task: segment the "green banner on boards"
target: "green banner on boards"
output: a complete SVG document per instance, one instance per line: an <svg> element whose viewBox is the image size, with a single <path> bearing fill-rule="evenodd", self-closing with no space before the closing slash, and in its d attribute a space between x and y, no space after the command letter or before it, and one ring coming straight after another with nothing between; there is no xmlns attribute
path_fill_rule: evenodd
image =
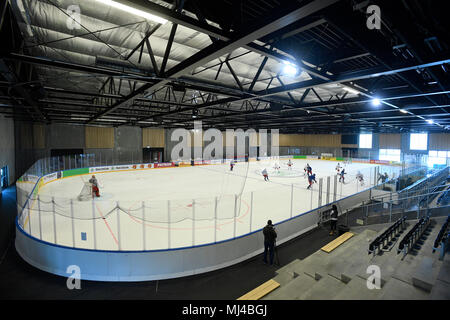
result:
<svg viewBox="0 0 450 320"><path fill-rule="evenodd" d="M63 171L62 177L67 177L79 175L86 174L90 173L89 172L89 168L81 168L79 169L75 169Z"/></svg>
<svg viewBox="0 0 450 320"><path fill-rule="evenodd" d="M295 156L294 154L293 158L296 159L305 159L308 157L306 156Z"/></svg>

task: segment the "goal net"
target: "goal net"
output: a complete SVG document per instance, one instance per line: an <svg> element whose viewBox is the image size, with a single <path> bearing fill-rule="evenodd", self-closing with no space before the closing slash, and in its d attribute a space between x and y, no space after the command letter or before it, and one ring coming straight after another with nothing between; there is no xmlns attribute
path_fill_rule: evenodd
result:
<svg viewBox="0 0 450 320"><path fill-rule="evenodd" d="M79 201L84 201L91 200L92 198L92 188L91 183L87 182L85 182L83 187L80 193L77 198L78 198Z"/></svg>

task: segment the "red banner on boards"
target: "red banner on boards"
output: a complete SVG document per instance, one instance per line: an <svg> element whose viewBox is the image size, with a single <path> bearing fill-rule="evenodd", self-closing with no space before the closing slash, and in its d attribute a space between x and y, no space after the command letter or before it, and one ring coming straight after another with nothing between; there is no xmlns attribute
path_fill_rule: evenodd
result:
<svg viewBox="0 0 450 320"><path fill-rule="evenodd" d="M174 165L174 163L172 162L168 163L154 163L154 168L167 167L173 167Z"/></svg>

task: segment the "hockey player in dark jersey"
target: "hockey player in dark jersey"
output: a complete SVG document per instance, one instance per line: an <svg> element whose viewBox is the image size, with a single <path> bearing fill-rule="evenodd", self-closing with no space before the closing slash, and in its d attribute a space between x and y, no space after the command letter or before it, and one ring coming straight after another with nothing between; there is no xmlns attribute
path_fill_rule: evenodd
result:
<svg viewBox="0 0 450 320"><path fill-rule="evenodd" d="M314 183L318 183L317 182L315 179L315 174L310 174L312 175L308 175L308 180L309 184L307 188L308 189L310 189L314 181Z"/></svg>

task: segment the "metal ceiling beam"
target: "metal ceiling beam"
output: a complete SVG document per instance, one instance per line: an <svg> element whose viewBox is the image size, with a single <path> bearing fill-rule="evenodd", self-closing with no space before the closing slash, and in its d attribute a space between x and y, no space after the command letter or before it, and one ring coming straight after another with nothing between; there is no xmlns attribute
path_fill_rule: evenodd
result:
<svg viewBox="0 0 450 320"><path fill-rule="evenodd" d="M164 74L166 66L171 49L178 24L173 24L171 30L166 48L161 66L160 71L161 74Z"/></svg>
<svg viewBox="0 0 450 320"><path fill-rule="evenodd" d="M25 62L31 64L42 65L50 67L54 67L77 72L97 74L101 76L110 76L116 78L123 79L136 80L143 83L148 83L152 84L157 81L149 77L145 77L141 75L127 71L122 71L101 67L94 67L61 61L38 57L34 57L26 55L13 53L7 53L9 54L4 54L5 58ZM188 79L181 77L176 80L185 86L195 90L201 90L226 96L232 96L237 97L239 93L234 94L229 92L234 89L223 86L220 87L227 92L212 88L218 86L212 83L205 83L198 79ZM124 99L125 95L120 97Z"/></svg>
<svg viewBox="0 0 450 320"><path fill-rule="evenodd" d="M288 25L296 21L304 18L337 2L339 0L316 0L283 16L279 16L269 23L267 23L267 19L249 27L243 32L233 35L233 39L228 41L218 41L213 43L175 66L166 72L167 77L176 78L188 73L194 69L235 50L236 49ZM147 91L151 91L156 88L166 84L171 80L165 79L152 85L148 84L142 86L134 92L127 96L125 100L112 106L109 110L100 113L90 119L88 123L92 122L114 110L130 103L136 98L144 96ZM145 5L152 4L146 1L140 9L145 11ZM146 119L139 119L141 121Z"/></svg>
<svg viewBox="0 0 450 320"><path fill-rule="evenodd" d="M155 58L153 52L150 42L147 38L145 41L145 45L146 43L148 53L149 53L153 68L156 75L160 76L160 72Z"/></svg>
<svg viewBox="0 0 450 320"><path fill-rule="evenodd" d="M129 71L125 72L108 68L99 67L95 67L79 64L39 57L35 57L22 54L15 53L9 52L11 53L0 53L0 58L20 61L31 64L42 65L50 67L54 67L63 69L67 70L76 71L84 73L97 74L103 76L121 77L125 77L130 80L135 80L143 82L155 82L151 78L142 74L130 72Z"/></svg>
<svg viewBox="0 0 450 320"><path fill-rule="evenodd" d="M254 86L262 71L268 59L268 57L264 57L264 58L257 71L257 72L254 77L248 90L251 91L252 91Z"/></svg>
<svg viewBox="0 0 450 320"><path fill-rule="evenodd" d="M128 60L134 53L136 51L142 46L143 46L146 41L148 41L148 39L161 25L162 24L157 24L150 30L136 47L129 53L125 59L126 60Z"/></svg>
<svg viewBox="0 0 450 320"><path fill-rule="evenodd" d="M298 82L260 91L250 95L239 98L227 98L196 106L197 109L207 108L218 104L225 103L234 102L238 103L247 100L251 100L259 98L263 98L278 94L280 94L295 90L306 89L311 89L315 87L319 87L324 85L335 84L371 78L389 74L394 74L417 69L425 68L446 63L450 63L450 59L429 62L424 64L416 65L415 64L401 67L397 69L393 69L382 71L379 67L374 74L374 70L366 71L361 71L348 74L336 75L335 80L327 81L319 79L314 79ZM180 110L160 114L157 116L162 116L187 111L185 108Z"/></svg>
<svg viewBox="0 0 450 320"><path fill-rule="evenodd" d="M142 11L157 15L158 16L172 22L205 34L218 40L225 41L231 41L236 35L211 25L206 22L206 20L197 20L164 7L146 0L131 0L125 1L121 0L121 2L131 5ZM271 50L253 42L253 41L263 37L263 35L247 43L242 45L243 48L276 60L280 62L285 61L289 61L295 63L299 63L302 68L307 72L319 77L324 76L321 72L303 64L287 55ZM310 15L339 1L328 0L320 1L316 0L309 4L304 6L305 15L296 19L298 20ZM280 29L295 21L287 21L291 23L281 25L276 30ZM311 7L315 11L310 13L307 12ZM318 7L320 9L315 9L314 7ZM293 12L298 11L298 10L293 10Z"/></svg>
<svg viewBox="0 0 450 320"><path fill-rule="evenodd" d="M244 89L240 81L235 73L233 69L228 61L229 60L225 60L225 62L235 81L239 87L241 91L244 91Z"/></svg>
<svg viewBox="0 0 450 320"><path fill-rule="evenodd" d="M343 18L342 16L326 13L326 18L329 23L339 30L365 51L371 53L379 63L381 63L384 67L392 69L396 67L393 66L393 61L397 61L398 59L392 52L391 44L384 39L380 39L379 33L368 33L352 26L348 24L348 18ZM399 75L399 77L417 91L422 93L422 90L415 79L417 75L417 73L410 77ZM362 16L353 17L360 23L365 22L366 18ZM424 60L417 59L418 63L423 64ZM428 98L430 102L437 104L432 99ZM388 25L384 22L384 26ZM444 57L438 57L442 59Z"/></svg>

